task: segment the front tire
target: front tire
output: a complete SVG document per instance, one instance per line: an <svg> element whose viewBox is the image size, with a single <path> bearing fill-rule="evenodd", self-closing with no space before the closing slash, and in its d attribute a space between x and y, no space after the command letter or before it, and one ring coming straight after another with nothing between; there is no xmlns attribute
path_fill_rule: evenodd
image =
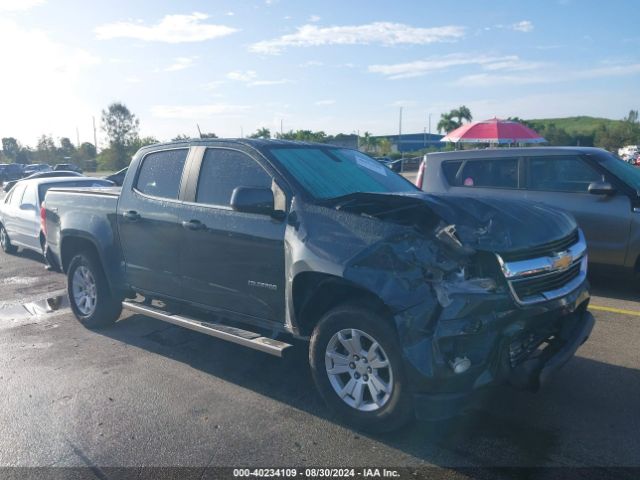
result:
<svg viewBox="0 0 640 480"><path fill-rule="evenodd" d="M381 432L397 429L413 418L413 410L404 372L401 351L396 332L384 318L370 310L359 306L346 304L332 309L319 322L312 335L309 354L312 373L317 389L329 407L342 421L364 431Z"/></svg>
<svg viewBox="0 0 640 480"><path fill-rule="evenodd" d="M121 299L114 297L111 292L103 270L95 255L88 252L81 252L72 259L69 265L67 276L68 294L72 310L78 320L86 327L92 329L103 328L113 324L119 318L122 308Z"/></svg>
<svg viewBox="0 0 640 480"><path fill-rule="evenodd" d="M17 248L13 245L12 245L8 234L4 226L5 225L0 225L0 246L4 252L8 254L12 254L16 252Z"/></svg>

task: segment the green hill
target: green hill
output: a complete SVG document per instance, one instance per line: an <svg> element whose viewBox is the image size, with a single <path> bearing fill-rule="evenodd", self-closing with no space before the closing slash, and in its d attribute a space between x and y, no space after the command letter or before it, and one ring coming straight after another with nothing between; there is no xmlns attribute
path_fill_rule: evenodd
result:
<svg viewBox="0 0 640 480"><path fill-rule="evenodd" d="M600 125L605 125L608 127L613 127L623 122L620 120L615 120L604 118L585 116L577 116L573 117L538 119L526 120L534 129L546 130L550 124L554 124L556 128L565 130L568 134L573 135L579 134L584 135L588 135L594 133Z"/></svg>

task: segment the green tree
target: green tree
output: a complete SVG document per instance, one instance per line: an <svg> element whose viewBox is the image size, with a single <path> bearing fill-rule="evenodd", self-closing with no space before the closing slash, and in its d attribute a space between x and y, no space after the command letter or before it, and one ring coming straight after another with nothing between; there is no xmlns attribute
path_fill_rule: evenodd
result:
<svg viewBox="0 0 640 480"><path fill-rule="evenodd" d="M256 138L269 139L271 138L271 134L270 129L263 127L258 129L257 130L257 131L250 135L249 134L249 138Z"/></svg>
<svg viewBox="0 0 640 480"><path fill-rule="evenodd" d="M211 132L207 133L205 133L201 134L201 138L205 139L208 138L218 138L218 137L215 133Z"/></svg>
<svg viewBox="0 0 640 480"><path fill-rule="evenodd" d="M61 137L60 140L60 148L58 149L58 153L60 157L67 157L72 158L76 151L76 148L68 137Z"/></svg>
<svg viewBox="0 0 640 480"><path fill-rule="evenodd" d="M172 141L174 141L189 140L190 138L191 137L185 134L180 134L173 138L172 137Z"/></svg>
<svg viewBox="0 0 640 480"><path fill-rule="evenodd" d="M324 131L299 130L295 131L291 130L282 134L278 133L276 134L276 138L280 139L302 141L311 142L324 143L330 139Z"/></svg>
<svg viewBox="0 0 640 480"><path fill-rule="evenodd" d="M386 156L390 154L391 152L392 146L392 142L387 138L382 138L378 140L378 147L381 154Z"/></svg>
<svg viewBox="0 0 640 480"><path fill-rule="evenodd" d="M2 151L5 157L9 159L13 162L17 162L18 155L21 149L19 142L13 137L5 137L1 139L2 145Z"/></svg>
<svg viewBox="0 0 640 480"><path fill-rule="evenodd" d="M437 127L438 132L444 132L445 134L450 132L454 130L460 126L460 123L455 120L451 113L442 113L439 121Z"/></svg>
<svg viewBox="0 0 640 480"><path fill-rule="evenodd" d="M102 111L102 128L106 133L109 140L109 152L101 157L105 168L118 170L129 164L130 159L128 157L128 149L138 137L139 121L135 115L123 104L118 102L114 102L107 107L107 109Z"/></svg>
<svg viewBox="0 0 640 480"><path fill-rule="evenodd" d="M35 152L34 153L35 157L39 163L60 163L59 161L61 158L55 145L53 138L50 136L42 134L38 139Z"/></svg>
<svg viewBox="0 0 640 480"><path fill-rule="evenodd" d="M464 120L471 122L473 118L470 109L463 105L453 110L449 113L453 118L457 118L458 125L462 125Z"/></svg>

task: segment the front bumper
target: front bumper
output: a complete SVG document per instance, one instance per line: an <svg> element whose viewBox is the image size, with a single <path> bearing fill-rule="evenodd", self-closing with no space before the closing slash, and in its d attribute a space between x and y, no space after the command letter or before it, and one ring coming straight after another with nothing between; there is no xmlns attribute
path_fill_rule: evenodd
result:
<svg viewBox="0 0 640 480"><path fill-rule="evenodd" d="M396 316L409 384L413 392L417 418L435 420L453 416L472 406L492 389L486 387L508 384L521 389L536 390L556 371L570 359L589 336L594 325L594 319L587 309L589 300L588 285L586 281L572 292L554 300L527 306L515 306L511 296L496 294L462 295L448 307L440 310L435 318L426 320L419 308ZM455 358L465 358L470 366L465 371L456 373L452 365Z"/></svg>

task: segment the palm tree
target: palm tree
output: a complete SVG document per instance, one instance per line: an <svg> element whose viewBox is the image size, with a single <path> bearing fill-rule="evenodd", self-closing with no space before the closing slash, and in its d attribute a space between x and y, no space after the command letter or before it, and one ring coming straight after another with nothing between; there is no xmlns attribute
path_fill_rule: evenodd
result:
<svg viewBox="0 0 640 480"><path fill-rule="evenodd" d="M250 135L249 134L249 138L258 138L267 139L271 138L271 134L270 129L263 127L261 128L260 128L254 133Z"/></svg>
<svg viewBox="0 0 640 480"><path fill-rule="evenodd" d="M437 125L437 131L447 133L454 130L460 126L461 122L454 120L454 111L447 113L442 113L440 119Z"/></svg>
<svg viewBox="0 0 640 480"><path fill-rule="evenodd" d="M463 120L471 122L473 118L470 109L463 105L456 109L455 109L450 112L451 116L458 119L458 124L462 126Z"/></svg>

